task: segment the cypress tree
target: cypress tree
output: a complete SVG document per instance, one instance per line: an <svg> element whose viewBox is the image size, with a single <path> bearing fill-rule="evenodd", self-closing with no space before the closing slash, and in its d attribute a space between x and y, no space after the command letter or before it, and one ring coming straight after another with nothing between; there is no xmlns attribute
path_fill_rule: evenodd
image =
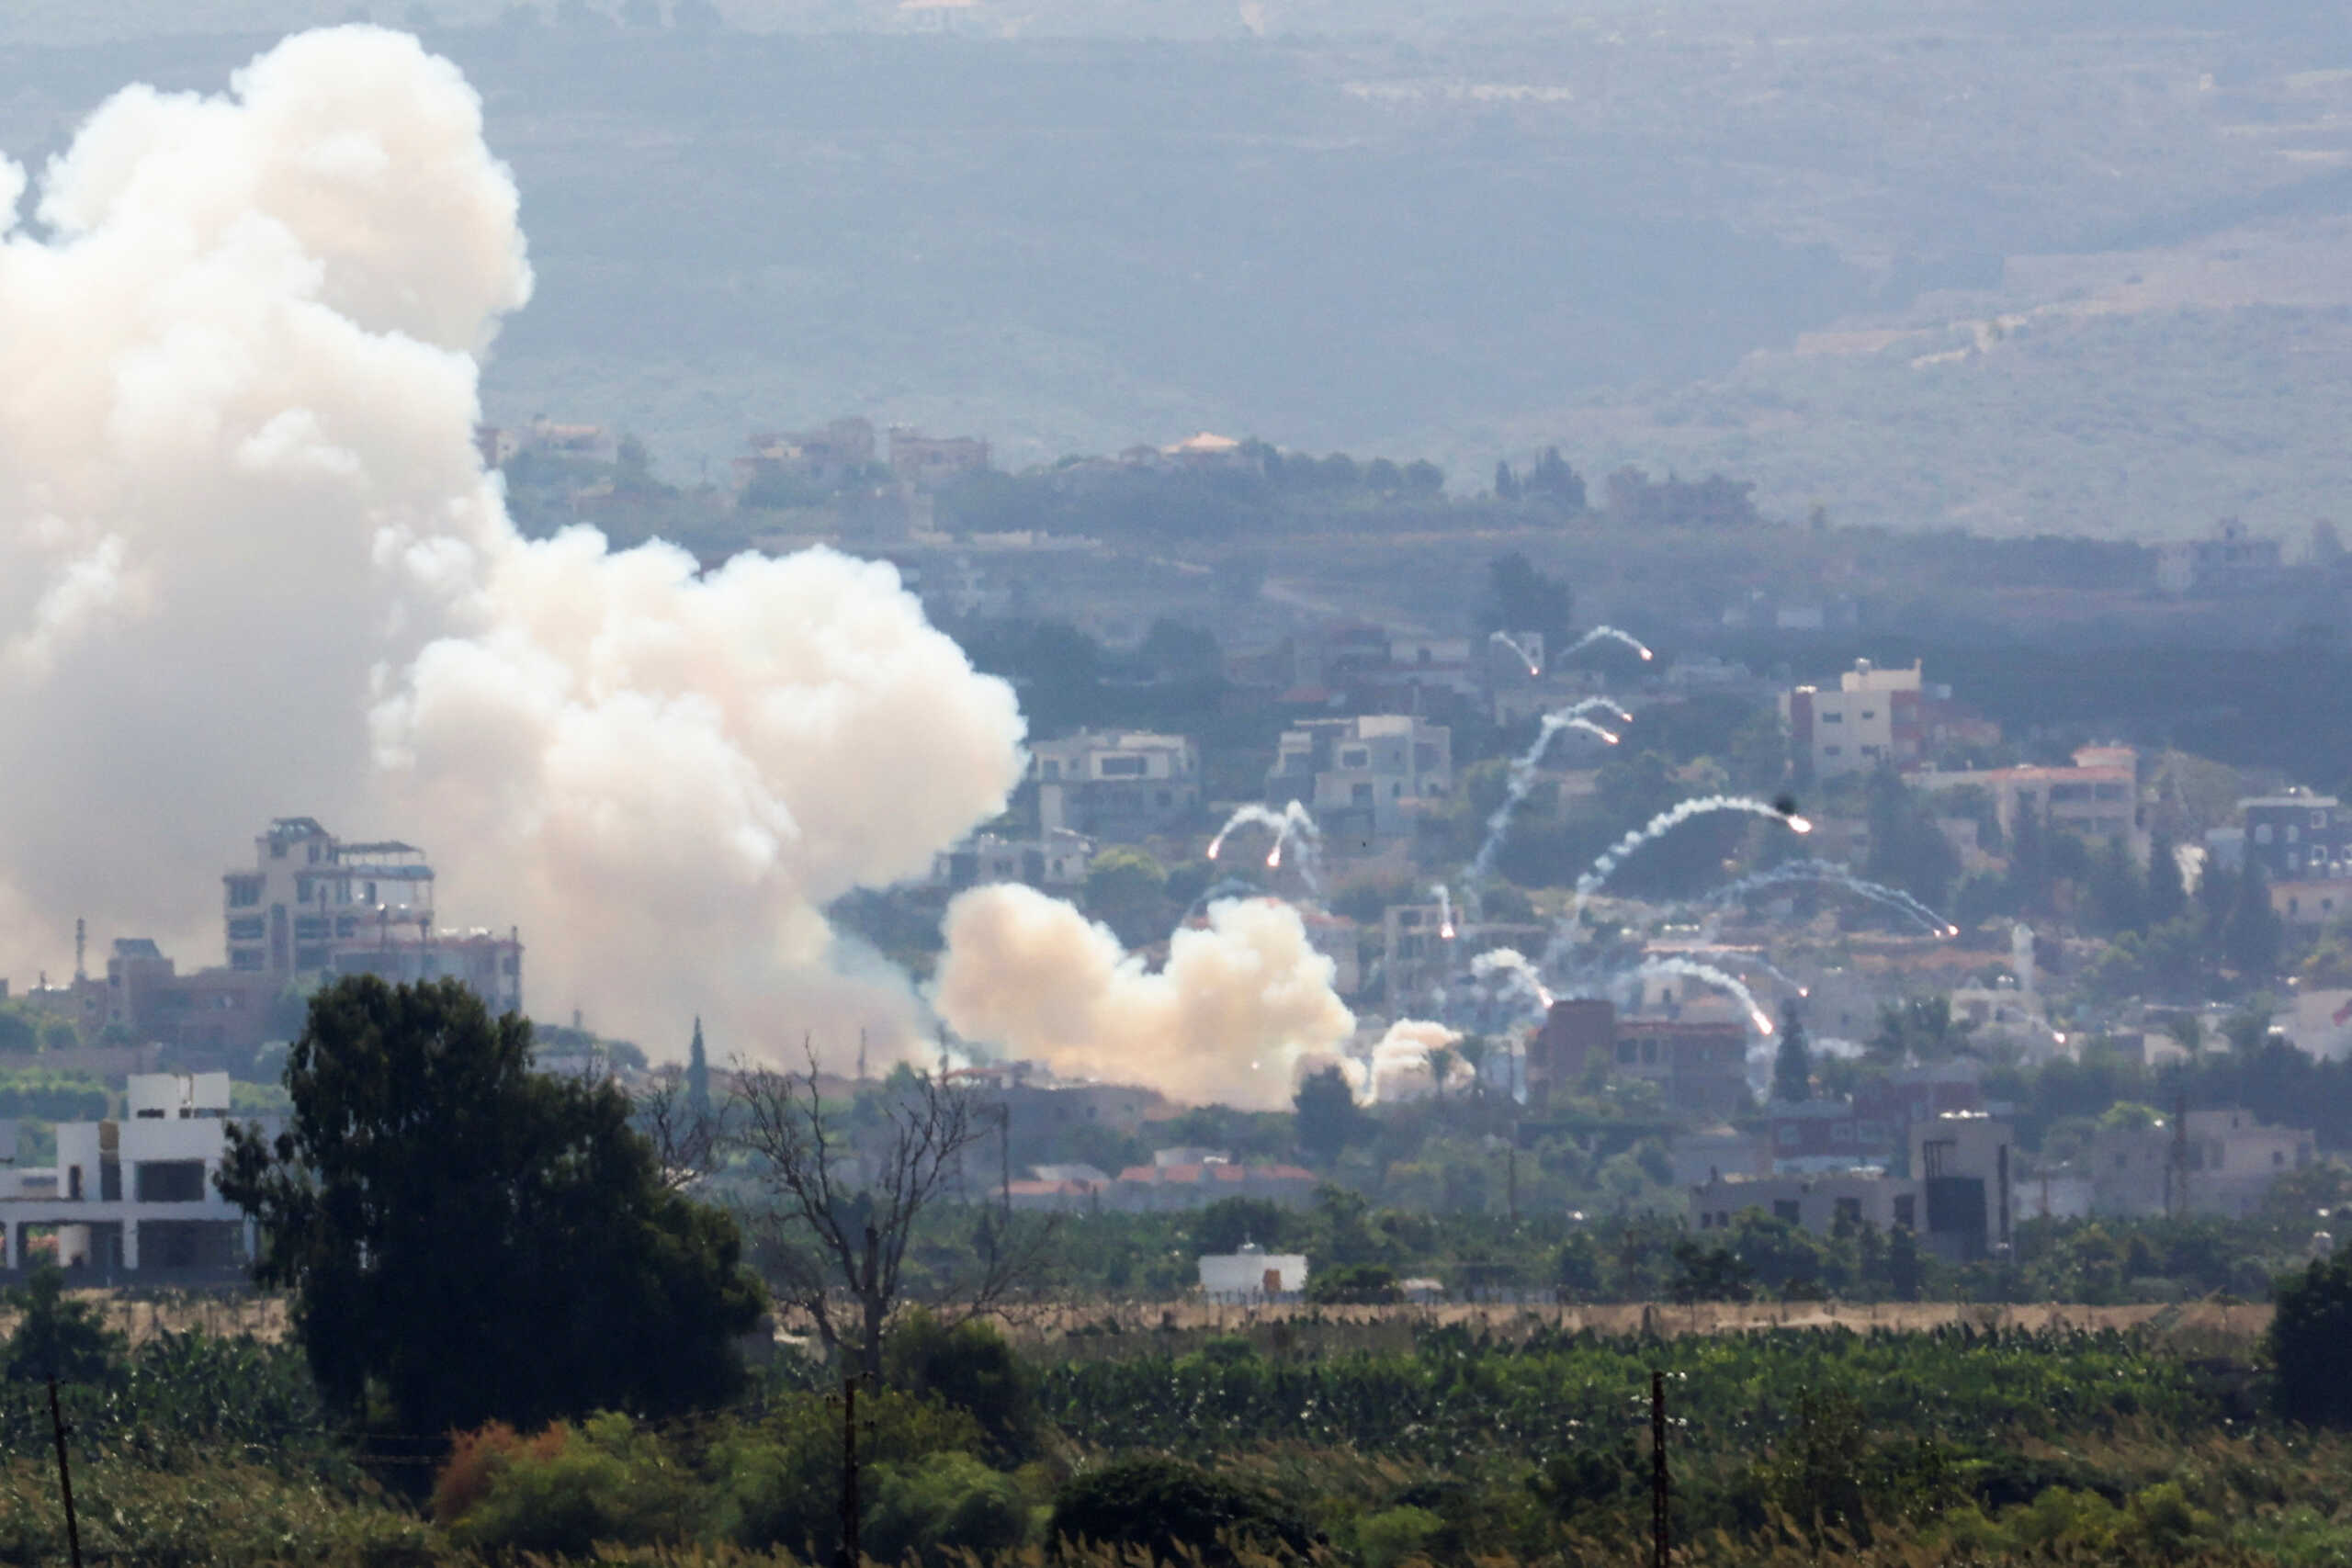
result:
<svg viewBox="0 0 2352 1568"><path fill-rule="evenodd" d="M686 1085L689 1106L697 1116L707 1116L710 1111L709 1075L701 1023L697 1014L695 1021L686 1072Z"/></svg>

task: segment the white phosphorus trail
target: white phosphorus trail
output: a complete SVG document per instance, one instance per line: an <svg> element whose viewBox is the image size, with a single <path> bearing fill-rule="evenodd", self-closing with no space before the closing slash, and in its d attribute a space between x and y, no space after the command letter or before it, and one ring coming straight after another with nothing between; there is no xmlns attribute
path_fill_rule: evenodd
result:
<svg viewBox="0 0 2352 1568"><path fill-rule="evenodd" d="M1490 633L1489 642L1500 644L1516 655L1526 667L1528 674L1532 677L1539 676L1542 672L1539 663L1526 647L1500 629Z"/></svg>
<svg viewBox="0 0 2352 1568"><path fill-rule="evenodd" d="M1921 926L1931 936L1957 936L1960 930L1907 892L1857 876L1847 868L1824 860L1809 859L1783 863L1729 885L1708 895L1702 902L1715 905L1795 884L1815 884L1840 890L1891 910Z"/></svg>
<svg viewBox="0 0 2352 1568"><path fill-rule="evenodd" d="M1621 722L1630 722L1632 715L1606 697L1588 697L1543 717L1535 737L1527 750L1512 761L1508 773L1505 796L1487 820L1486 835L1469 869L1470 897L1474 907L1514 815L1532 788L1544 758L1555 737L1566 728L1581 729L1614 746L1620 738L1584 716L1598 708L1614 713Z"/></svg>
<svg viewBox="0 0 2352 1568"><path fill-rule="evenodd" d="M1295 840L1299 849L1297 867L1311 890L1317 886L1317 852L1321 845L1320 829L1301 802L1292 799L1281 812L1255 802L1238 808L1210 841L1204 855L1213 862L1218 858L1227 837L1238 828L1250 825L1263 826L1274 835L1274 840L1263 862L1268 869L1279 869L1283 863L1285 846Z"/></svg>
<svg viewBox="0 0 2352 1568"><path fill-rule="evenodd" d="M1773 1021L1744 982L1718 967L1682 958L1668 957L1645 960L1634 973L1634 978L1654 976L1672 976L1699 981L1727 991L1747 1010L1751 1026L1760 1034L1769 1036L1774 1032Z"/></svg>
<svg viewBox="0 0 2352 1568"><path fill-rule="evenodd" d="M1653 818L1645 826L1629 833L1601 854L1576 884L1575 893L1577 905L1600 888L1625 859L1639 849L1695 817L1720 811L1738 811L1784 822L1792 831L1802 835L1812 831L1808 819L1752 797L1716 795L1686 800Z"/></svg>
<svg viewBox="0 0 2352 1568"><path fill-rule="evenodd" d="M1514 949L1506 947L1489 950L1472 959L1471 973L1476 979L1498 978L1501 984L1528 995L1543 1010L1548 1011L1554 1000L1553 994L1544 983L1534 964L1523 954Z"/></svg>
<svg viewBox="0 0 2352 1568"><path fill-rule="evenodd" d="M1456 934L1449 887L1442 883L1433 886L1431 891L1438 899L1440 909L1440 927L1439 933L1441 940L1451 941Z"/></svg>
<svg viewBox="0 0 2352 1568"><path fill-rule="evenodd" d="M1604 625L1593 627L1566 649L1563 657L1574 654L1601 640L1613 640L1634 651L1645 663L1654 659L1653 650L1632 635L1613 626Z"/></svg>

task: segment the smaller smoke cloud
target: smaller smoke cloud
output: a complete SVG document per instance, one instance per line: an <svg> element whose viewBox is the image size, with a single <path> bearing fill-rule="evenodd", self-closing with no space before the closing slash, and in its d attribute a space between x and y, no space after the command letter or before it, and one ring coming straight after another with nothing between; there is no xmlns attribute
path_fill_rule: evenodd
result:
<svg viewBox="0 0 2352 1568"><path fill-rule="evenodd" d="M1288 1104L1304 1062L1334 1054L1352 1032L1355 1020L1332 988L1334 964L1312 948L1297 910L1272 898L1212 901L1205 925L1175 932L1165 966L1155 974L1125 951L1114 935L1068 903L1019 885L997 885L967 890L950 904L944 923L946 944L932 998L941 1017L961 1036L1047 1064L1059 1073L1148 1084L1176 1099L1268 1110Z"/></svg>
<svg viewBox="0 0 2352 1568"><path fill-rule="evenodd" d="M1370 1077L1372 1100L1380 1104L1430 1098L1437 1089L1431 1053L1452 1047L1463 1038L1461 1032L1438 1022L1406 1019L1395 1021L1372 1052ZM1456 1057L1448 1062L1445 1084L1450 1090L1467 1087L1475 1076L1468 1064Z"/></svg>

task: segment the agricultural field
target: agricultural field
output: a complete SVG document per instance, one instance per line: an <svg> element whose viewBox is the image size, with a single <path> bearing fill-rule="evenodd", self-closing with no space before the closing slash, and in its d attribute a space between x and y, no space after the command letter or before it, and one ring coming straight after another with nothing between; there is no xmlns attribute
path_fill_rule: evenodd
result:
<svg viewBox="0 0 2352 1568"><path fill-rule="evenodd" d="M1247 1317L1173 1306L952 1331L914 1315L891 1338L887 1390L860 1398L863 1551L877 1560L1115 1562L1118 1546L1227 1564L1306 1558L1351 1564L1627 1562L1649 1545L1649 1378L1663 1373L1678 1561L1728 1564L1817 1559L1824 1548L1856 1561L2342 1562L2352 1442L2271 1418L2261 1309L2232 1305L2151 1308L1827 1307L1773 1306L1339 1310ZM611 1414L529 1434L494 1426L446 1444L330 1420L291 1345L174 1328L153 1317L146 1338L63 1393L87 1560L127 1562L490 1563L537 1551L546 1562L827 1562L840 1549L841 1410L827 1377L808 1357L779 1357L733 1406L657 1423ZM0 1560L64 1560L45 1395L14 1382L0 1401ZM1063 1534L1113 1537L1096 1551L1055 1547Z"/></svg>

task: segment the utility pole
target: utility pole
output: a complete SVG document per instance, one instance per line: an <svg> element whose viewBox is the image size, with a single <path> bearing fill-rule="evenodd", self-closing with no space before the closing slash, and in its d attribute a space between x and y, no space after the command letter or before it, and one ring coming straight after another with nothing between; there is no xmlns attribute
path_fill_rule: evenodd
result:
<svg viewBox="0 0 2352 1568"><path fill-rule="evenodd" d="M2173 1134L2166 1172L2165 1195L2165 1213L2167 1220L2184 1217L2188 1207L2188 1176L2189 1166L2189 1153L2186 1118L2186 1094L2183 1089L2177 1093Z"/></svg>
<svg viewBox="0 0 2352 1568"><path fill-rule="evenodd" d="M1519 1221L1518 1188L1516 1171L1516 1131L1514 1127L1512 1143L1507 1149L1507 1198L1509 1221L1515 1232Z"/></svg>
<svg viewBox="0 0 2352 1568"><path fill-rule="evenodd" d="M1651 1386L1651 1432L1653 1443L1652 1490L1652 1568L1670 1568L1669 1474L1667 1455L1667 1423L1663 1371L1653 1370Z"/></svg>
<svg viewBox="0 0 2352 1568"><path fill-rule="evenodd" d="M78 1534L78 1525L71 1486L67 1446L67 1428L62 1421L55 1376L53 1371L48 1381L48 1393L72 1568L81 1568L82 1562Z"/></svg>

